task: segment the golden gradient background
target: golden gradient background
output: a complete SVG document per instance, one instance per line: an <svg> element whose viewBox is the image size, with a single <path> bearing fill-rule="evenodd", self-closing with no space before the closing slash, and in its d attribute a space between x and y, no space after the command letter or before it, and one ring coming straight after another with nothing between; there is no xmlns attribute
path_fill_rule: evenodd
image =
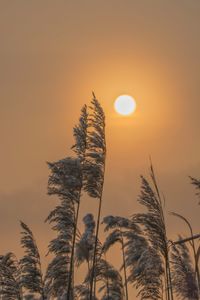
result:
<svg viewBox="0 0 200 300"><path fill-rule="evenodd" d="M73 142L72 129L78 119L81 106L90 101L93 89L106 112L108 150L106 180L103 208L103 214L120 214L129 216L141 209L136 202L140 185L139 174L148 175L149 155L151 155L159 180L160 187L166 198L166 211L177 211L190 219L195 232L199 231L199 208L194 189L189 183L188 174L200 178L200 17L200 2L196 0L175 0L171 1L159 0L129 0L125 1L117 0L102 1L86 0L69 1L37 0L32 1L20 0L16 1L0 0L0 103L0 134L1 138L0 153L0 255L12 250L19 256L23 254L19 244L19 220L26 222L35 234L43 257L47 250L47 244L52 235L48 224L44 224L44 220L57 201L46 196L48 170L45 161L53 161L71 154L70 148ZM124 118L115 114L113 104L116 97L124 93L132 95L137 100L137 111L132 117ZM187 234L187 230L180 221L168 216L167 220L169 237L175 239L177 233ZM95 200L85 199L82 208L82 214L88 211L95 211Z"/></svg>

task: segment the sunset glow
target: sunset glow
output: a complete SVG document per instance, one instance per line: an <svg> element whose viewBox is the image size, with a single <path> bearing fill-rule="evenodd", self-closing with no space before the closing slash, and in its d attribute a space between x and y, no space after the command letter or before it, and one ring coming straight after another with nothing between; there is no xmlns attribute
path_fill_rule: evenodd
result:
<svg viewBox="0 0 200 300"><path fill-rule="evenodd" d="M200 69L200 1L122 1L118 0L102 1L55 1L51 0L35 1L5 1L0 1L0 34L1 38L0 71L0 118L1 122L0 177L0 300L141 300L146 299L161 300L200 300L200 136L200 91L199 87Z"/></svg>

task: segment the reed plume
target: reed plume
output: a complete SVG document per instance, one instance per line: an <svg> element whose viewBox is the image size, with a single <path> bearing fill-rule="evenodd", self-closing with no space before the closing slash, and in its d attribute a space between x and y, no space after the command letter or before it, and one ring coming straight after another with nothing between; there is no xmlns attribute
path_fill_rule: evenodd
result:
<svg viewBox="0 0 200 300"><path fill-rule="evenodd" d="M58 235L50 242L48 247L49 251L47 252L54 255L54 257L48 266L45 278L45 286L48 297L61 297L68 292L68 283L70 276L69 272L70 270L70 258L72 250L75 222L75 206L79 199L80 188L82 184L81 177L81 168L79 159L69 157L53 163L48 163L51 172L48 183L48 193L51 195L57 195L61 202L52 210L46 220L46 222L52 223L52 228ZM73 299L73 288L71 288L70 295L70 299Z"/></svg>
<svg viewBox="0 0 200 300"><path fill-rule="evenodd" d="M119 243L120 243L121 247L122 257L123 263L121 269L123 269L124 273L124 277L125 293L126 300L128 300L128 287L127 272L127 268L125 254L125 239L128 232L130 230L136 233L140 233L140 229L138 225L133 222L133 221L123 217L117 216L110 216L112 215L104 217L102 224L103 223L106 225L104 231L111 231L107 237L103 245L103 251L106 253L114 244Z"/></svg>
<svg viewBox="0 0 200 300"><path fill-rule="evenodd" d="M23 298L21 289L20 278L20 266L18 261L16 257L13 253L10 252L3 256L0 256L0 295L2 299L13 300L22 300Z"/></svg>
<svg viewBox="0 0 200 300"><path fill-rule="evenodd" d="M140 213L133 216L133 220L137 223L141 225L142 229L144 230L144 234L150 244L150 246L164 261L165 266L166 296L166 300L173 300L173 295L171 279L170 267L168 247L168 241L167 237L165 221L163 208L162 201L159 190L156 180L155 175L152 164L151 163L150 170L150 174L152 182L152 187L150 184L143 176L141 176L142 184L141 189L141 193L138 199L139 203L145 206L148 212L144 213ZM163 286L160 284L159 290L160 290L159 294L161 298L161 295ZM158 276L163 275L161 271Z"/></svg>
<svg viewBox="0 0 200 300"><path fill-rule="evenodd" d="M41 299L41 300L45 300L46 299L44 289L44 282L42 272L40 256L38 248L33 234L29 227L25 224L25 223L21 222L20 223L22 229L21 236L22 234L21 241L21 245L25 252L25 254L21 260L20 261L20 275L21 279L20 281L21 287L25 289L27 291L33 296L39 294Z"/></svg>
<svg viewBox="0 0 200 300"><path fill-rule="evenodd" d="M172 265L172 282L173 286L176 296L180 299L197 300L199 299L198 292L198 287L195 275L195 268L193 268L192 260L191 259L189 250L186 244L184 243L179 243L181 244L172 245L171 257ZM180 238L181 240L181 235Z"/></svg>
<svg viewBox="0 0 200 300"><path fill-rule="evenodd" d="M105 127L105 117L104 112L99 102L93 93L93 98L91 102L91 112L88 118L88 124L87 145L86 158L84 170L85 179L84 184L84 190L93 198L98 199L99 204L97 218L94 250L92 268L90 281L90 295L89 299L92 300L93 293L95 297L96 290L95 269L97 259L97 250L99 230L100 221L101 215L102 201L104 181L105 168L106 152Z"/></svg>

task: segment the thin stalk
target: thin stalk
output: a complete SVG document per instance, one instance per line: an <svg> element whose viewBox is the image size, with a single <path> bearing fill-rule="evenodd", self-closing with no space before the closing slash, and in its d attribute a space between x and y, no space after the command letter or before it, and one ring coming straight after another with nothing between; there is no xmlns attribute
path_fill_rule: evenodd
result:
<svg viewBox="0 0 200 300"><path fill-rule="evenodd" d="M99 200L99 207L98 211L97 224L96 233L95 242L93 258L92 269L91 276L90 293L90 298L88 299L92 300L93 292L93 285L94 287L94 296L97 296L95 295L96 283L95 267L96 265L96 255L98 239L99 231L100 221L101 213L102 201L103 189L102 187L102 191L101 196ZM103 182L104 184L104 180L103 178ZM101 185L103 186L103 184Z"/></svg>
<svg viewBox="0 0 200 300"><path fill-rule="evenodd" d="M165 251L165 256L164 256L166 267L167 283L168 299L171 300L169 299L173 300L174 299L173 292L172 280L171 273L170 265L169 256L169 250L167 245L166 244ZM167 240L167 237L164 239Z"/></svg>
<svg viewBox="0 0 200 300"><path fill-rule="evenodd" d="M164 280L165 290L164 288L165 294L165 299L168 300L167 287L167 282L166 273L166 269L165 271L165 276Z"/></svg>
<svg viewBox="0 0 200 300"><path fill-rule="evenodd" d="M87 107L88 106L84 105L81 111L81 115L79 121L79 125L74 128L75 145L72 146L72 149L74 149L77 156L80 159L81 167L83 167L85 160L86 149L87 143L86 141L87 137L87 118L88 116L87 111ZM80 188L78 192L78 201L75 220L74 221L74 232L72 244L72 249L70 261L70 266L68 283L67 296L67 300L70 300L70 294L72 283L72 279L74 285L74 259L75 245L78 228L78 223L80 204L81 197L81 193L83 186L83 168L81 176L82 182Z"/></svg>
<svg viewBox="0 0 200 300"><path fill-rule="evenodd" d="M92 152L93 150L98 152L100 149L101 155L103 159L99 165L98 160L94 159L94 163L98 165L102 172L101 177L99 184L98 191L99 206L98 211L96 231L94 250L93 254L91 271L90 294L89 300L92 300L93 296L93 286L94 288L94 298L96 295L96 269L95 271L97 260L97 249L99 230L101 214L102 200L104 184L105 171L106 153L105 129L105 117L103 111L100 106L93 91L93 101L92 103L94 107L92 108L93 112L90 126L91 125L95 130L93 134L94 135L93 137L91 132L91 136L89 139L89 152L90 150L90 145L92 148ZM95 142L96 139L101 141L100 145L98 145L100 144ZM97 128L95 129L96 124ZM97 139L97 135L99 138Z"/></svg>
<svg viewBox="0 0 200 300"><path fill-rule="evenodd" d="M191 236L193 237L189 237L184 239L178 240L172 243L175 244L173 245L185 243L191 241L192 240L199 239L200 238L200 234L196 234L196 235Z"/></svg>
<svg viewBox="0 0 200 300"><path fill-rule="evenodd" d="M126 296L126 300L128 300L128 287L127 280L126 265L125 255L124 248L124 242L123 235L120 229L121 235L122 250L123 258L123 262L124 276L125 284L125 288L126 294L125 292Z"/></svg>
<svg viewBox="0 0 200 300"><path fill-rule="evenodd" d="M106 279L107 291L107 296L109 300L109 278Z"/></svg>
<svg viewBox="0 0 200 300"><path fill-rule="evenodd" d="M170 300L169 284L169 277L168 268L168 264L166 260L165 265L165 271L166 275L164 276L166 276L165 281L166 279L166 299L169 300Z"/></svg>
<svg viewBox="0 0 200 300"><path fill-rule="evenodd" d="M81 194L82 189L82 185L81 185L78 196L78 201L76 213L74 228L74 232L72 246L72 251L70 261L70 265L69 276L67 292L67 300L70 300L70 292L72 284L72 279L74 272L74 261L75 245L77 233L78 227L78 221L80 208ZM85 152L83 155L83 158L81 160L83 165L85 158Z"/></svg>
<svg viewBox="0 0 200 300"><path fill-rule="evenodd" d="M106 277L106 281L107 291L107 297L109 300L109 279L110 278ZM106 256L105 254L105 259L106 263L107 275L108 273L108 269Z"/></svg>
<svg viewBox="0 0 200 300"><path fill-rule="evenodd" d="M167 284L168 298L170 300L170 299L173 300L173 292L171 274L169 260L168 250L167 243L167 236L166 231L165 218L163 208L162 200L160 195L159 188L157 183L155 174L151 159L150 157L150 166L151 176L157 195L159 200L160 206L160 210L161 218L163 225L165 236L165 257L164 257L166 265Z"/></svg>
<svg viewBox="0 0 200 300"><path fill-rule="evenodd" d="M88 274L90 274L90 264L89 259L87 262ZM90 283L88 280L87 286L88 290L88 295L90 292Z"/></svg>
<svg viewBox="0 0 200 300"><path fill-rule="evenodd" d="M198 290L199 298L200 296L200 275L199 271L198 262L196 250L195 246L194 239L192 239L192 246L194 255L195 265L195 271L197 280Z"/></svg>
<svg viewBox="0 0 200 300"><path fill-rule="evenodd" d="M174 299L173 294L172 280L171 276L171 272L170 268L169 259L168 260L168 266L169 280L170 290L171 300L173 300Z"/></svg>
<svg viewBox="0 0 200 300"><path fill-rule="evenodd" d="M162 296L161 300L164 300L164 295L163 297L164 293L163 284L162 286Z"/></svg>
<svg viewBox="0 0 200 300"><path fill-rule="evenodd" d="M81 191L79 194L79 200L77 206L75 221L74 228L74 232L72 246L72 251L70 261L70 265L69 276L67 292L67 300L70 300L70 295L72 283L73 271L74 255L75 250L75 246L77 231L78 219L80 207L80 197Z"/></svg>
<svg viewBox="0 0 200 300"><path fill-rule="evenodd" d="M94 295L95 297L96 280L95 270L96 264L96 254L98 238L99 230L100 221L101 211L102 201L102 197L101 195L99 202L98 216L97 221L96 235L95 240L95 244L93 258L92 268L91 279L91 285L90 296L90 300L92 300L93 288L94 285ZM95 284L94 281L94 276L95 278Z"/></svg>
<svg viewBox="0 0 200 300"><path fill-rule="evenodd" d="M41 294L42 300L45 300L46 299L44 289L44 283L42 269L41 262L39 258L38 262L40 273L41 280L42 286L42 290Z"/></svg>

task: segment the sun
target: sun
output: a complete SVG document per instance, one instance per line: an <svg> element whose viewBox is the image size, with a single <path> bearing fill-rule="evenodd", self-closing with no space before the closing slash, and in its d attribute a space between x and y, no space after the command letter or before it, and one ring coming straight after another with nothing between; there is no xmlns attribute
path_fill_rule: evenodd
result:
<svg viewBox="0 0 200 300"><path fill-rule="evenodd" d="M132 97L129 95L121 95L115 100L114 107L117 113L121 115L126 116L130 115L135 112L136 108L136 102L133 97Z"/></svg>

